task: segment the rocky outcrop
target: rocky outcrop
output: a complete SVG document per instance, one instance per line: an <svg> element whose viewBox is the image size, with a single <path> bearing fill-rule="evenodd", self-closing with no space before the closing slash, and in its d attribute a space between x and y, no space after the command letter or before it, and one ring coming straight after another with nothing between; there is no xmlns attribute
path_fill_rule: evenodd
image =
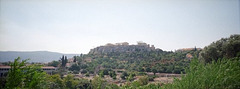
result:
<svg viewBox="0 0 240 89"><path fill-rule="evenodd" d="M89 54L100 54L104 53L119 52L131 52L146 51L154 51L156 50L153 44L152 46L151 44L151 48L149 44L142 42L138 42L137 45L129 45L129 43L127 42L123 42L121 43L117 43L113 44L109 43L103 46L100 46L90 50Z"/></svg>

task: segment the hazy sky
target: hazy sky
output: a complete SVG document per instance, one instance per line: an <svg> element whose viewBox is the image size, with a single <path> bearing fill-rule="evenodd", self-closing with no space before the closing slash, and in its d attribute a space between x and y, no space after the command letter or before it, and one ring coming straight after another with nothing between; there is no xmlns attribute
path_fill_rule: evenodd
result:
<svg viewBox="0 0 240 89"><path fill-rule="evenodd" d="M181 48L198 47L203 47L208 45L212 42L224 37L228 37L232 34L240 34L240 4L239 0L185 0L187 1L179 0L65 0L0 0L0 51L37 51L41 50L67 53L88 53L90 49L107 43L128 42L135 45L137 41L142 41L155 46L155 47L170 51Z"/></svg>

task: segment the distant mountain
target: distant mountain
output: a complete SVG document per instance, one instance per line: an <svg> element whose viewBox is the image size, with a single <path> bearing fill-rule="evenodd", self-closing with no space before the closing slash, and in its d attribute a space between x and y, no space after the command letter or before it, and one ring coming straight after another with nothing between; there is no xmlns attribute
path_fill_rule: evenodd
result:
<svg viewBox="0 0 240 89"><path fill-rule="evenodd" d="M71 58L76 55L80 55L78 54L65 54L56 52L42 51L0 51L0 62L3 62L12 61L18 57L20 57L22 59L32 59L28 61L31 62L49 62L55 60L59 60L62 55L64 55L68 57L69 58Z"/></svg>

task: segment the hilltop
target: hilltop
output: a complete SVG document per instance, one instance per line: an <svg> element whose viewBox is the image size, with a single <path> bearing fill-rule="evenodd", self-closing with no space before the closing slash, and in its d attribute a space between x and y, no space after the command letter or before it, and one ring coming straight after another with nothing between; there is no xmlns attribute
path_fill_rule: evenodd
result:
<svg viewBox="0 0 240 89"><path fill-rule="evenodd" d="M146 51L144 52L154 51L158 50L158 51L162 49L155 49L154 45L152 45L142 42L137 42L137 44L135 45L129 45L129 43L127 42L124 42L120 43L114 43L116 44L109 43L103 46L100 46L90 50L89 54L103 54L115 52L124 53L129 52L127 53L137 52L141 51L142 52Z"/></svg>

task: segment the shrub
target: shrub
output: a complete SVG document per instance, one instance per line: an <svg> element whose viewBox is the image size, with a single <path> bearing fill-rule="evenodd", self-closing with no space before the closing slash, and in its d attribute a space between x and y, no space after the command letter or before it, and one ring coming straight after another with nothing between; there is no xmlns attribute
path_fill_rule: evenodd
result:
<svg viewBox="0 0 240 89"><path fill-rule="evenodd" d="M138 75L140 76L147 75L147 73L143 72L139 72Z"/></svg>
<svg viewBox="0 0 240 89"><path fill-rule="evenodd" d="M87 73L87 70L84 69L80 72L83 74Z"/></svg>
<svg viewBox="0 0 240 89"><path fill-rule="evenodd" d="M88 71L85 75L85 76L89 77L89 73Z"/></svg>
<svg viewBox="0 0 240 89"><path fill-rule="evenodd" d="M149 76L149 81L154 81L154 78L156 78L156 76Z"/></svg>
<svg viewBox="0 0 240 89"><path fill-rule="evenodd" d="M138 81L139 81L140 85L147 85L149 81L149 80L148 76L143 76L141 77L140 77Z"/></svg>
<svg viewBox="0 0 240 89"><path fill-rule="evenodd" d="M232 58L230 59L224 59L216 61L212 61L212 63L209 63L205 64L201 62L200 62L196 59L192 60L192 61L190 64L190 68L188 69L186 69L186 76L182 76L181 80L177 79L174 80L173 84L169 84L164 87L164 88L169 89L236 89L240 88L240 58Z"/></svg>
<svg viewBox="0 0 240 89"><path fill-rule="evenodd" d="M73 74L79 74L79 71L75 71L74 69Z"/></svg>
<svg viewBox="0 0 240 89"><path fill-rule="evenodd" d="M97 77L95 76L92 81L91 84L93 89L105 89L105 88L107 84L107 82L100 77Z"/></svg>

